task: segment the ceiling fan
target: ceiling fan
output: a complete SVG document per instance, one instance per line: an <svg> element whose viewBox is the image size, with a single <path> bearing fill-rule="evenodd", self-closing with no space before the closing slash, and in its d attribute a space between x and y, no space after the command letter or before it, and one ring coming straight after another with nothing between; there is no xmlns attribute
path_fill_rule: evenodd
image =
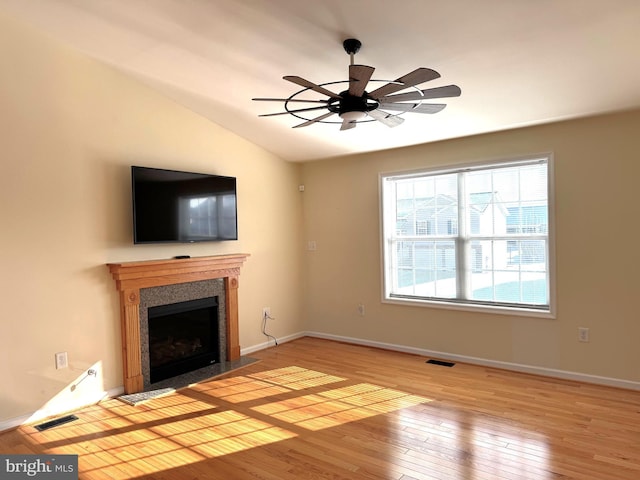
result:
<svg viewBox="0 0 640 480"><path fill-rule="evenodd" d="M354 57L362 45L359 40L351 38L343 41L344 50L350 55L349 80L316 84L297 76L286 76L282 78L305 88L286 98L253 98L254 101L277 101L284 102L284 112L273 113L258 115L264 117L289 114L305 121L292 128L304 127L316 123L341 123L340 131L355 128L357 123L378 121L389 127L399 126L405 120L400 115L407 113L434 114L444 109L447 104L437 103L424 103L425 100L461 96L461 89L456 85L450 85L421 90L416 85L439 78L440 74L432 69L421 67L393 81L371 79L375 67L354 64ZM304 99L299 96L309 91L316 92L329 98L315 99ZM324 87L348 83L348 89L338 94ZM319 106L300 108L289 108L292 103L320 104ZM370 82L385 83L371 92L365 90ZM322 115L312 118L306 118L307 112L326 110ZM341 118L340 122L326 120L336 114ZM403 93L396 93L409 88L413 90Z"/></svg>

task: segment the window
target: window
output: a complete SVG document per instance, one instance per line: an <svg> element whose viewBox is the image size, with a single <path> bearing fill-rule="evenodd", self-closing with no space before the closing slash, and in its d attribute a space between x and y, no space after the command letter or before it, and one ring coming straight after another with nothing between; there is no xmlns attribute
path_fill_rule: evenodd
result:
<svg viewBox="0 0 640 480"><path fill-rule="evenodd" d="M381 175L384 276L384 297L386 301L434 303L439 305L527 312L552 313L552 291L549 193L551 189L550 155L523 160L468 166L454 169Z"/></svg>

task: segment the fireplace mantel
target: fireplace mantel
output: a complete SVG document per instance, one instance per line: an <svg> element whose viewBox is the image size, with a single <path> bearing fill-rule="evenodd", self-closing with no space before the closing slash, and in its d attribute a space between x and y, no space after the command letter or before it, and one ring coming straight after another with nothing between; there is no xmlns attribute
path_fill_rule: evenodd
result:
<svg viewBox="0 0 640 480"><path fill-rule="evenodd" d="M116 287L120 295L122 335L124 387L127 394L141 392L144 388L142 370L139 311L140 303L140 289L168 285L220 278L224 279L226 301L227 361L237 360L240 356L238 325L238 279L241 267L249 254L231 254L227 255L174 259L156 260L107 264L116 283Z"/></svg>

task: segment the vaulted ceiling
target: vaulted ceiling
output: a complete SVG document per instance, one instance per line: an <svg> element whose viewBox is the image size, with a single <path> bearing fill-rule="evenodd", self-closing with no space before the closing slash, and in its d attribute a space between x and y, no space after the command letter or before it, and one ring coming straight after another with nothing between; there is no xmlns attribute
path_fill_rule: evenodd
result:
<svg viewBox="0 0 640 480"><path fill-rule="evenodd" d="M623 0L279 0L0 0L0 12L36 27L44 33L139 80L195 112L289 161L305 161L352 153L379 150L640 107L640 0ZM374 80L394 80L418 67L428 67L440 72L441 78L419 85L421 89L456 84L462 88L462 96L444 100L448 107L436 114L403 113L404 123L392 129L376 121L360 124L352 130L340 131L340 123L317 124L293 129L302 121L289 115L262 117L257 115L283 111L282 102L254 102L253 97L286 98L303 88L281 78L293 74L319 84L348 80L349 57L342 47L343 39L355 37L364 43L354 61L375 67ZM306 119L320 115L314 111Z"/></svg>

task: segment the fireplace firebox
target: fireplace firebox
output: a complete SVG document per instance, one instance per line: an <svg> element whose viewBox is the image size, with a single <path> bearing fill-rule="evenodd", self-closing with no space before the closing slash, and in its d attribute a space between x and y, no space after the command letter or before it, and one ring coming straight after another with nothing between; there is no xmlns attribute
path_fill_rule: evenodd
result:
<svg viewBox="0 0 640 480"><path fill-rule="evenodd" d="M219 343L219 337L218 296L148 307L148 327L150 380L152 384L162 380L195 370L221 361Z"/></svg>

